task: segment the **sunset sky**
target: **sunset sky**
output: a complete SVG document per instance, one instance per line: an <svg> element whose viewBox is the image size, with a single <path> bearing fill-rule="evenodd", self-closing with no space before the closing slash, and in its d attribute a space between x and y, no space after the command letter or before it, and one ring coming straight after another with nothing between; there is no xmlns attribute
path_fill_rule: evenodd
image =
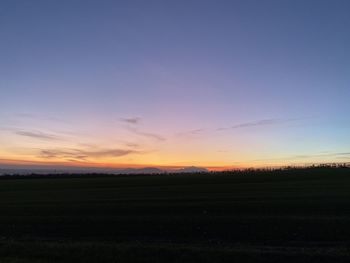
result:
<svg viewBox="0 0 350 263"><path fill-rule="evenodd" d="M350 1L344 0L315 1L301 0L240 0L193 1L189 0L136 1L42 0L1 0L0 5L0 166L22 164L115 167L139 167L148 166L165 167L200 166L216 169L330 162L350 162Z"/></svg>

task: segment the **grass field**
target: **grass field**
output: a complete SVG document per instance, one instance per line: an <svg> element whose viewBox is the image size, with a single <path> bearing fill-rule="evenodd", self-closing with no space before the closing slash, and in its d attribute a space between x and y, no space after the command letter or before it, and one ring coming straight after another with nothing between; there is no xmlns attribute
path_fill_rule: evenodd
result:
<svg viewBox="0 0 350 263"><path fill-rule="evenodd" d="M101 176L53 178L0 178L0 262L350 262L350 168L314 168L307 169L256 172L179 175L127 176Z"/></svg>

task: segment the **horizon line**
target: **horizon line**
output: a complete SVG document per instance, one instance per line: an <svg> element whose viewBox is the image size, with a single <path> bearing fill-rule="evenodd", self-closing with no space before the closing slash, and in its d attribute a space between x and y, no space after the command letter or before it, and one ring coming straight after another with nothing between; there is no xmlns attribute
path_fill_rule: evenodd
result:
<svg viewBox="0 0 350 263"><path fill-rule="evenodd" d="M219 165L202 165L198 164L170 165L142 164L118 164L96 163L92 163L86 164L87 163L56 162L44 162L36 161L20 160L0 159L0 169L50 169L54 170L59 169L104 169L111 170L132 169L155 168L163 170L173 170L186 168L193 167L200 168L204 168L210 171L224 171L244 169L248 169L253 168L253 169L270 168L297 167L303 167L323 165L349 165L350 162L316 162L272 164L253 164Z"/></svg>

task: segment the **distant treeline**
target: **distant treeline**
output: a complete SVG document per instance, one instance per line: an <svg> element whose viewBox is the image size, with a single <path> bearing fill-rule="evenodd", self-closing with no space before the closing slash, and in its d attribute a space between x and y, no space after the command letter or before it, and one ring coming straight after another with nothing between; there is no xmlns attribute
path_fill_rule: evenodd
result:
<svg viewBox="0 0 350 263"><path fill-rule="evenodd" d="M231 170L229 171L213 172L214 174L235 175L285 175L300 174L304 175L309 174L313 174L336 173L341 172L350 173L350 164L346 163L338 164L340 163L332 164L321 164L305 166L287 166L275 168L276 167L256 168L250 168Z"/></svg>
<svg viewBox="0 0 350 263"><path fill-rule="evenodd" d="M350 174L350 164L346 163L338 164L321 164L306 166L286 166L277 168L273 167L259 168L249 168L219 171L200 172L182 173L175 173L167 172L147 174L143 173L128 174L124 174L90 173L68 173L40 174L32 173L24 175L16 174L4 174L0 176L0 179L22 179L45 178L85 178L108 177L129 177L152 176L196 176L200 175L213 176L244 176L267 175L320 175L333 173Z"/></svg>

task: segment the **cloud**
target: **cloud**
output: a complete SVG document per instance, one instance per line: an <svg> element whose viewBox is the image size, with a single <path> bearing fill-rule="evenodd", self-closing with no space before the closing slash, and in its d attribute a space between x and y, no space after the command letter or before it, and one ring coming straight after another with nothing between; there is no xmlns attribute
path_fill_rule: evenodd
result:
<svg viewBox="0 0 350 263"><path fill-rule="evenodd" d="M295 155L278 158L274 158L258 159L252 161L256 161L258 162L267 161L276 161L295 160L313 159L318 158L316 159L322 158L326 159L327 158L346 159L350 158L350 152L319 152L321 153L316 153Z"/></svg>
<svg viewBox="0 0 350 263"><path fill-rule="evenodd" d="M129 142L125 142L124 144L129 147L134 148L138 148L140 145L136 143Z"/></svg>
<svg viewBox="0 0 350 263"><path fill-rule="evenodd" d="M204 129L195 129L185 132L179 134L183 135L197 135L205 131Z"/></svg>
<svg viewBox="0 0 350 263"><path fill-rule="evenodd" d="M131 118L122 118L120 119L122 122L135 125L140 123L141 122L141 118L137 117L133 117Z"/></svg>
<svg viewBox="0 0 350 263"><path fill-rule="evenodd" d="M249 122L240 123L230 126L211 129L206 129L200 128L182 132L180 132L176 134L177 136L186 137L191 137L191 138L198 135L202 135L206 133L209 133L221 131L238 129L254 127L270 126L275 125L279 125L299 120L301 120L297 118L281 119L274 119L270 118L272 119L265 119Z"/></svg>
<svg viewBox="0 0 350 263"><path fill-rule="evenodd" d="M103 149L105 150L91 151L82 151L82 153L88 156L100 158L101 157L118 157L128 155L134 153L140 153L137 151L126 149Z"/></svg>
<svg viewBox="0 0 350 263"><path fill-rule="evenodd" d="M286 123L298 120L295 118L291 118L289 119L266 119L249 122L242 123L236 124L232 126L228 127L225 127L217 128L218 131L234 129L246 128L251 127L255 127L266 126L277 125Z"/></svg>
<svg viewBox="0 0 350 263"><path fill-rule="evenodd" d="M205 132L206 132L206 129L200 128L199 129L195 129L182 132L179 132L174 135L176 136L186 138L191 138L201 135Z"/></svg>
<svg viewBox="0 0 350 263"><path fill-rule="evenodd" d="M26 119L38 120L43 121L50 121L54 122L63 123L69 124L69 122L58 117L52 116L39 115L35 114L23 113L17 113L19 114L15 114L15 117Z"/></svg>
<svg viewBox="0 0 350 263"><path fill-rule="evenodd" d="M152 139L159 141L164 141L167 139L162 136L157 134L152 133L139 130L139 129L128 127L127 129L135 134Z"/></svg>
<svg viewBox="0 0 350 263"><path fill-rule="evenodd" d="M121 118L120 120L123 122L127 124L131 124L132 125L127 125L125 128L129 131L137 135L159 141L163 141L166 140L163 136L153 133L144 131L139 129L139 128L134 127L139 124L140 124L141 120L141 118L137 117L134 117L130 118Z"/></svg>
<svg viewBox="0 0 350 263"><path fill-rule="evenodd" d="M15 131L15 134L22 136L38 139L45 140L59 140L60 138L58 136L46 133L35 131Z"/></svg>
<svg viewBox="0 0 350 263"><path fill-rule="evenodd" d="M70 158L85 160L88 156L81 153L80 150L74 149L63 150L61 149L41 149L39 152L38 156L42 158L48 159L55 158L63 159Z"/></svg>
<svg viewBox="0 0 350 263"><path fill-rule="evenodd" d="M296 155L291 158L299 159L303 159L325 157L338 157L342 158L347 157L350 155L350 152L339 152L333 153L329 152L331 153L322 153L314 154Z"/></svg>
<svg viewBox="0 0 350 263"><path fill-rule="evenodd" d="M340 153L336 153L336 155L341 156L346 155L350 155L350 152L342 152Z"/></svg>
<svg viewBox="0 0 350 263"><path fill-rule="evenodd" d="M118 157L120 157L132 154L140 154L144 152L134 150L126 149L104 149L92 150L70 149L40 149L38 155L39 157L47 159L55 158L64 159L72 159L85 160L89 158Z"/></svg>

